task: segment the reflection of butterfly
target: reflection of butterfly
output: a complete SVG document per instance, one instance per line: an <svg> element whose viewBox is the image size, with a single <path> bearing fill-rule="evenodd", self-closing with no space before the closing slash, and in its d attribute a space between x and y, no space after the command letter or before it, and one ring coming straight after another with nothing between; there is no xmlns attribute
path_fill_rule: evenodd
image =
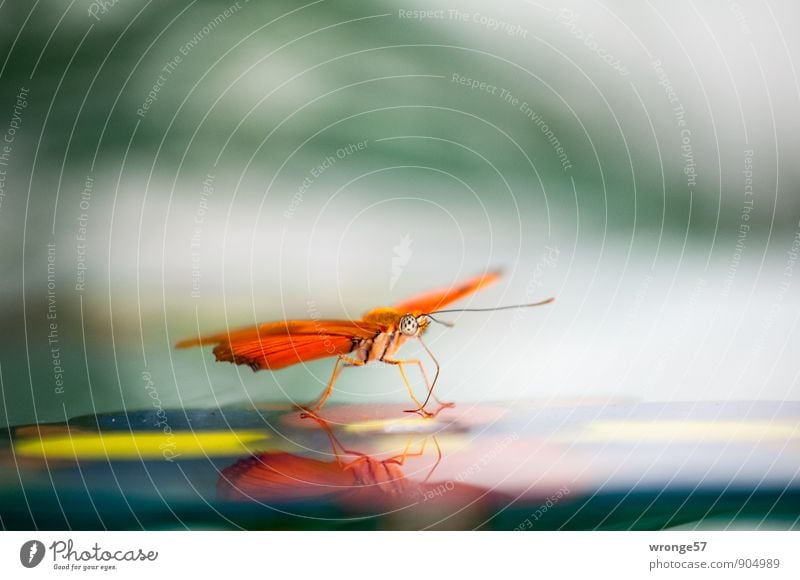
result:
<svg viewBox="0 0 800 580"><path fill-rule="evenodd" d="M380 503L392 499L407 501L419 496L423 493L428 480L440 462L442 454L435 435L424 438L418 451L410 451L415 438L410 438L402 453L382 460L367 454L346 448L336 437L326 420L313 416L328 437L335 457L335 461L324 461L285 452L266 452L238 461L223 471L217 485L218 494L222 499L235 500L253 499L275 501L287 501L347 494L350 499L364 500L367 504ZM407 458L424 456L429 437L433 439L438 458L422 482L408 480L402 470Z"/></svg>
<svg viewBox="0 0 800 580"><path fill-rule="evenodd" d="M515 499L494 490L451 479L430 482L444 457L436 435L419 436L411 433L401 453L384 459L347 448L336 437L333 426L319 417L312 416L329 438L335 459L323 460L287 452L264 452L240 460L222 471L217 481L217 497L223 501L252 503L260 505L287 502L302 502L291 509L309 510L313 513L322 508L329 518L331 508L341 510L347 524L355 522L349 518L370 518L370 526L405 529L461 529L469 522L485 521L502 506L507 508ZM380 515L380 522L371 519Z"/></svg>
<svg viewBox="0 0 800 580"><path fill-rule="evenodd" d="M338 357L331 377L325 390L315 402L304 408L312 414L322 408L332 391L335 382L342 368L380 362L397 366L416 408L409 411L428 416L432 415L424 409L431 397L441 403L432 392L439 374L439 365L421 338L432 320L450 326L432 316L447 312L486 311L533 306L549 303L553 298L532 304L497 308L441 310L445 306L474 292L496 281L500 275L497 271L473 277L457 285L428 292L390 307L374 308L357 321L316 319L273 322L207 336L187 339L177 343L177 348L213 344L216 360L248 365L254 370L268 369L275 370L303 362L333 356ZM395 359L394 354L408 338L417 338L434 361L437 369L433 382L429 381L421 361ZM421 403L414 395L404 369L404 365L418 365L427 386L426 398Z"/></svg>

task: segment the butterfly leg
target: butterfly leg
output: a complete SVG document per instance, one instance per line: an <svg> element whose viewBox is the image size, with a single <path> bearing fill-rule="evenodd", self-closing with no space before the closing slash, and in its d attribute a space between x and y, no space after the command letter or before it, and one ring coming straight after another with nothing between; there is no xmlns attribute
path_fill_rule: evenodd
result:
<svg viewBox="0 0 800 580"><path fill-rule="evenodd" d="M308 416L315 417L317 412L322 408L333 391L333 387L342 369L346 367L359 366L366 364L362 361L348 357L344 355L339 355L336 362L332 375L326 388L317 400L310 404L299 406L303 411L302 416Z"/></svg>
<svg viewBox="0 0 800 580"><path fill-rule="evenodd" d="M412 453L410 450L415 441L413 437L410 437L402 453L398 455L389 458L387 461L391 461L396 463L401 466L404 465L405 459L409 457L420 457L424 454L428 439L427 435L422 441L421 445L418 451Z"/></svg>
<svg viewBox="0 0 800 580"><path fill-rule="evenodd" d="M420 360L416 359L397 360L384 358L383 362L397 366L402 376L412 399L417 406L417 409L410 410L406 411L418 413L424 417L434 417L443 408L453 407L455 403L450 403L442 402L433 392L433 386L429 380L423 365ZM413 393L410 385L403 368L404 364L415 364L419 367L427 388L427 396L426 401L432 396L441 407L434 414L424 409L425 405L418 400Z"/></svg>
<svg viewBox="0 0 800 580"><path fill-rule="evenodd" d="M318 423L321 428L326 434L329 440L334 455L338 465L344 469L347 469L349 464L342 458L342 454L347 455L352 455L362 459L365 455L364 453L353 451L346 448L344 446L335 435L328 421L316 415L307 413L303 413L302 417L312 419Z"/></svg>
<svg viewBox="0 0 800 580"><path fill-rule="evenodd" d="M436 435L432 435L432 438L437 450L437 459L429 472L423 481L423 483L427 483L430 478L434 472L441 462L442 458L442 451L437 438L436 439Z"/></svg>
<svg viewBox="0 0 800 580"><path fill-rule="evenodd" d="M405 460L409 457L419 457L424 456L428 440L432 438L437 451L437 457L436 461L423 481L423 483L427 482L442 460L442 452L438 441L435 435L431 435L424 438L418 451L412 453L410 449L414 440L410 438L402 454L390 458L386 461L391 461L403 467Z"/></svg>
<svg viewBox="0 0 800 580"><path fill-rule="evenodd" d="M422 375L425 381L426 386L432 397L441 407L446 408L454 407L456 403L450 402L444 402L433 392L431 388L431 384L426 372L425 367L419 359L415 359L406 361L410 364L416 364L419 368Z"/></svg>
<svg viewBox="0 0 800 580"><path fill-rule="evenodd" d="M418 400L414 394L403 367L406 364L412 364L420 361L408 360L400 360L383 358L383 362L397 366L407 388L409 394L412 399L424 416L429 416L429 413L423 409L422 403Z"/></svg>

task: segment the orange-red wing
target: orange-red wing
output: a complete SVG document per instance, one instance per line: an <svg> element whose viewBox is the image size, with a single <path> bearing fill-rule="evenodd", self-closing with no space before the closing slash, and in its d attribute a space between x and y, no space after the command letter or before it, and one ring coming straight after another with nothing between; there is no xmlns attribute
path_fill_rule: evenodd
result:
<svg viewBox="0 0 800 580"><path fill-rule="evenodd" d="M275 322L246 327L204 336L185 339L178 342L175 348L184 348L203 345L221 344L227 342L250 341L257 338L286 335L343 336L362 338L371 338L383 330L380 326L374 323L362 321L340 320L292 320Z"/></svg>
<svg viewBox="0 0 800 580"><path fill-rule="evenodd" d="M248 365L254 370L268 369L276 370L299 363L351 352L357 344L359 339L345 336L305 335L281 335L275 336L256 337L218 344L213 351L217 361L224 361Z"/></svg>
<svg viewBox="0 0 800 580"><path fill-rule="evenodd" d="M242 460L223 470L217 485L217 491L220 498L231 500L245 500L251 498L264 500L283 501L318 497L349 490L355 483L355 475L335 461L326 462L283 452L277 453L265 453Z"/></svg>
<svg viewBox="0 0 800 580"><path fill-rule="evenodd" d="M433 290L406 300L396 305L395 308L401 312L418 314L425 313L430 313L443 308L452 303L470 294L495 282L501 275L501 271L494 271L485 274L476 276L453 286Z"/></svg>
<svg viewBox="0 0 800 580"><path fill-rule="evenodd" d="M284 452L259 454L239 461L223 471L217 483L217 492L220 499L235 500L245 500L250 499L280 501L289 501L338 495L368 509L393 498L402 499L407 506L409 498L418 485L406 479L398 465L388 461L381 461L368 456L357 459L343 466L336 461L321 461Z"/></svg>
<svg viewBox="0 0 800 580"><path fill-rule="evenodd" d="M202 345L215 345L214 352L217 360L250 365L254 370L265 369L275 370L298 363L347 353L352 351L360 339L372 338L383 330L380 325L362 321L332 320L309 320L307 321L284 321L260 325L207 336L187 339L177 343L176 348L183 348Z"/></svg>

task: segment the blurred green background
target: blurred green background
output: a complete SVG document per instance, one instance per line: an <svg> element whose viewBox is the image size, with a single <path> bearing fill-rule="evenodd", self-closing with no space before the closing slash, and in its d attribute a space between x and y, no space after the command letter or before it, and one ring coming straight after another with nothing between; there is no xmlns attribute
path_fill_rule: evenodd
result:
<svg viewBox="0 0 800 580"><path fill-rule="evenodd" d="M530 311L453 316L455 329L434 328L429 342L442 364L441 395L460 402L550 398L640 398L646 400L797 399L798 299L794 274L800 239L798 42L789 27L799 8L789 1L758 5L723 2L632 5L620 2L310 2L60 2L0 3L0 293L1 424L46 421L110 410L311 400L328 380L332 360L270 373L215 363L208 351L174 351L173 342L188 335L283 318L357 317L365 310L499 266L507 272L502 283L471 298L467 304L483 307L559 297L554 306ZM375 367L343 375L335 401L404 401L404 388L394 369Z"/></svg>

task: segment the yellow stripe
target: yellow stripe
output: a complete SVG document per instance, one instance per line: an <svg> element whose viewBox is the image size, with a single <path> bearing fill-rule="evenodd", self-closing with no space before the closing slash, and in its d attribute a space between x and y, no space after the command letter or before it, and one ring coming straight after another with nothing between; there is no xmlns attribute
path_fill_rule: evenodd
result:
<svg viewBox="0 0 800 580"><path fill-rule="evenodd" d="M16 454L25 456L44 457L48 459L117 459L128 460L170 458L186 458L221 455L234 455L247 453L263 448L262 442L269 438L269 434L259 431L200 431L196 432L175 432L168 434L161 432L142 432L136 433L122 432L69 434L19 440L14 446Z"/></svg>

